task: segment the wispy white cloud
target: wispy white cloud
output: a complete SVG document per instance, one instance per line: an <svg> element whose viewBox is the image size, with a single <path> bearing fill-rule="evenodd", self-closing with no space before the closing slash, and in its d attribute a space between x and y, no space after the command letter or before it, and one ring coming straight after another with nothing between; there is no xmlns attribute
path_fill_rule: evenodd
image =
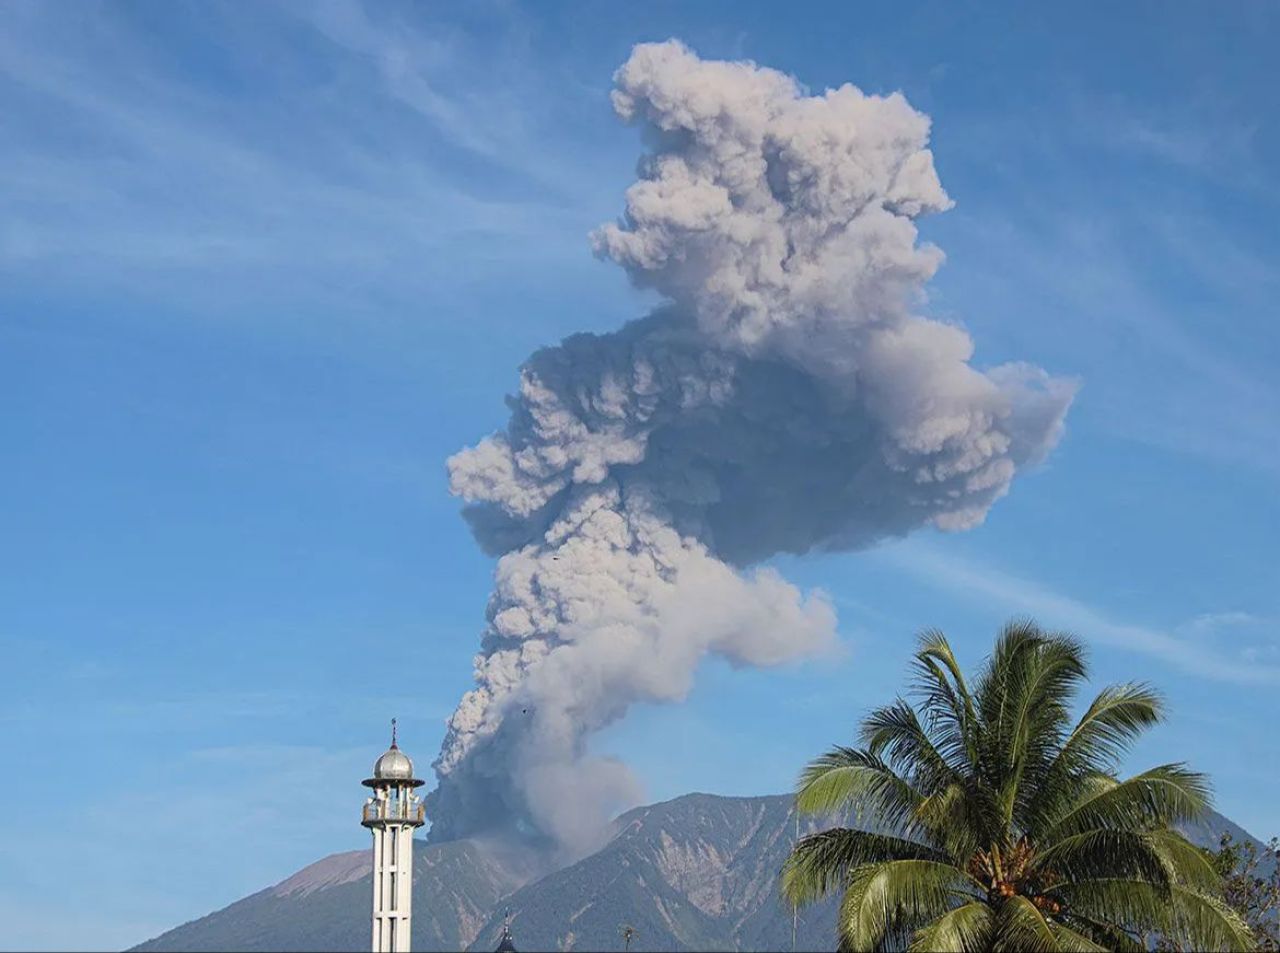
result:
<svg viewBox="0 0 1280 953"><path fill-rule="evenodd" d="M33 801L23 806L28 821L11 826L0 841L0 865L25 872L0 898L0 947L7 949L122 949L280 880L316 857L316 843L335 845L335 849L364 846L356 821L362 795L357 782L370 767L376 749L264 743L199 749L165 748L157 758L137 757L129 770L131 784L105 792L95 790L74 806L75 836L56 845L73 858L79 879L93 886L80 914L70 917L57 901L56 868L30 864L30 858L50 848L49 832L69 806ZM183 878L175 882L172 867L174 845L181 845ZM211 896L209 884L219 884Z"/></svg>
<svg viewBox="0 0 1280 953"><path fill-rule="evenodd" d="M191 307L247 289L273 288L295 301L346 294L415 300L464 256L473 272L502 261L536 265L557 257L585 259L585 230L597 217L574 205L584 193L572 184L591 178L563 139L540 134L548 109L565 106L564 97L542 95L533 65L513 53L493 69L457 30L437 29L428 7L402 8L399 20L359 3L334 1L304 9L209 7L205 23L214 41L223 33L235 41L230 81L219 84L162 48L119 8L89 5L77 12L77 30L63 30L53 8L22 4L7 8L7 27L0 39L0 105L7 117L0 141L7 158L0 179L0 272L18 280L55 272L61 285L110 283L183 295ZM306 35L329 47L333 55L307 55ZM219 279L192 296L191 278L214 275ZM468 167L479 158L489 163L483 176Z"/></svg>
<svg viewBox="0 0 1280 953"><path fill-rule="evenodd" d="M1215 636L1223 630L1254 626L1265 621L1255 614L1233 610L1200 614L1177 627L1178 634L1190 638L1202 638Z"/></svg>
<svg viewBox="0 0 1280 953"><path fill-rule="evenodd" d="M1042 195L1025 196L1016 215L988 208L979 217L964 217L964 235L949 244L963 264L942 274L943 289L955 285L999 312L1001 319L981 328L984 341L1003 338L1020 348L1043 352L1050 368L1079 373L1084 381L1073 424L1167 449L1280 474L1280 446L1274 439L1275 420L1280 416L1280 389L1264 355L1275 348L1265 331L1275 280L1266 248L1255 248L1193 210L1173 207L1150 209L1137 202L1103 211L1104 199L1084 187L1069 208ZM1179 300L1170 283L1193 277L1202 284L1198 301ZM962 241L982 249L982 254L967 254Z"/></svg>
<svg viewBox="0 0 1280 953"><path fill-rule="evenodd" d="M1145 655L1194 676L1243 684L1280 685L1280 667L1259 656L1275 644L1229 645L1219 641L1209 644L1194 635L1223 625L1223 618L1193 620L1178 634L1159 628L1120 621L1080 600L1054 590L1038 582L971 559L957 557L930 543L912 541L880 549L873 557L891 565L923 583L973 603L1009 615L1033 615L1042 625L1070 630L1087 641Z"/></svg>
<svg viewBox="0 0 1280 953"><path fill-rule="evenodd" d="M539 152L528 148L535 140L529 101L517 101L514 91L523 87L527 91L538 80L514 47L519 46L506 31L488 39L482 56L459 29L446 23L432 23L429 29L406 20L393 6L367 6L357 0L324 0L293 11L341 49L369 59L375 66L387 93L437 128L452 144L527 174L527 163Z"/></svg>
<svg viewBox="0 0 1280 953"><path fill-rule="evenodd" d="M1192 95L1161 98L1083 90L1064 79L1057 108L1033 115L979 113L954 128L941 159L971 163L990 194L961 192L944 241L953 264L941 272L938 287L972 289L956 317L981 323L983 309L997 313L978 337L987 346L1003 338L1020 351L1038 348L1045 366L1081 374L1085 383L1073 413L1073 426L1273 474L1280 473L1280 445L1274 440L1274 422L1280 414L1280 389L1273 368L1280 355L1273 329L1280 248L1270 225L1280 200L1275 145L1254 92L1203 81Z"/></svg>
<svg viewBox="0 0 1280 953"><path fill-rule="evenodd" d="M1207 178L1219 185L1273 200L1280 199L1280 191L1259 150L1257 139L1262 117L1240 116L1225 102L1222 90L1211 94L1207 91L1193 102L1180 101L1161 110L1139 106L1116 95L1107 98L1076 96L1068 107L1073 118L1069 125L1075 137L1097 149L1128 154L1178 168Z"/></svg>

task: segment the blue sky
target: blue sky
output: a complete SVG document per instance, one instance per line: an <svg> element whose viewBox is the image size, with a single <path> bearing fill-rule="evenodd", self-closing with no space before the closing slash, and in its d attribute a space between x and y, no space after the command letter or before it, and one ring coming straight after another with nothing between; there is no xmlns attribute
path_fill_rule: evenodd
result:
<svg viewBox="0 0 1280 953"><path fill-rule="evenodd" d="M874 92L899 90L933 119L936 166L957 208L922 224L947 255L927 308L972 330L980 365L1025 359L1082 381L1064 440L1045 467L1020 479L978 531L922 535L869 552L778 561L790 579L829 591L841 612L842 660L761 674L708 663L686 706L638 709L599 740L635 765L655 799L690 791L782 792L806 757L851 735L859 713L898 690L915 630L935 624L976 664L1002 619L1027 612L1088 640L1098 681L1148 678L1168 692L1173 718L1136 751L1134 766L1183 757L1213 776L1219 809L1261 836L1280 831L1274 792L1280 662L1278 252L1277 7L1267 4L995 5L558 4L157 3L7 4L0 39L0 488L0 759L0 947L122 947L234 900L329 852L363 847L358 786L398 714L405 744L425 771L470 672L492 568L471 541L444 484L443 459L503 422L518 363L533 349L573 331L612 328L653 304L588 252L587 231L619 213L640 143L608 110L609 78L635 42L678 36L706 57L750 57L820 89L849 81ZM77 878L70 905L51 856L68 857Z"/></svg>

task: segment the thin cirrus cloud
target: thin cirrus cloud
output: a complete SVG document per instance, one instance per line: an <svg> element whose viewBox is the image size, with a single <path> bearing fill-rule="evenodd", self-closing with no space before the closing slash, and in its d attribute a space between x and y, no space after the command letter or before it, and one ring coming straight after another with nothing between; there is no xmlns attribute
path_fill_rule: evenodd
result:
<svg viewBox="0 0 1280 953"><path fill-rule="evenodd" d="M942 241L952 261L940 274L934 304L953 309L958 319L976 323L987 344L1004 337L1012 348L1033 350L1085 379L1075 424L1140 443L1270 475L1280 472L1280 454L1273 436L1280 398L1272 367L1280 355L1271 326L1276 282L1274 220L1280 185L1274 174L1276 142L1255 99L1217 79L1200 82L1198 94L1168 102L1079 86L1079 80L1058 80L1059 106L1039 116L1017 118L984 110L951 118L943 158L969 172L969 181ZM1004 144L996 163L992 163L991 141Z"/></svg>
<svg viewBox="0 0 1280 953"><path fill-rule="evenodd" d="M6 171L0 182L0 270L17 278L55 269L73 283L135 282L142 277L178 296L192 274L211 273L252 285L315 277L329 285L380 280L379 293L410 296L471 246L471 262L583 256L585 226L575 226L582 189L567 188L577 170L556 153L557 139L536 135L548 101L528 81L495 83L469 54L467 37L454 31L444 40L423 34L429 24L373 20L363 5L343 2L292 13L258 9L247 25L211 6L208 29L236 50L236 66L263 94L243 97L170 58L136 23L105 8L84 8L84 30L60 31L39 6L15 5L0 45L0 102L7 112ZM481 176L469 170L479 159L503 174ZM437 89L441 72L461 94L446 95ZM505 73L522 70L520 57L511 57Z"/></svg>
<svg viewBox="0 0 1280 953"><path fill-rule="evenodd" d="M1078 410L1093 429L1138 442L1269 473L1280 473L1280 456L1273 438L1275 418L1280 414L1280 390L1264 365L1270 339L1260 321L1273 288L1264 248L1253 248L1193 210L1172 207L1153 210L1130 204L1125 234L1117 234L1097 208L1098 197L1082 193L1073 213L1032 198L1016 214L988 209L965 220L965 241L983 252L969 256L961 246L940 278L950 294L940 297L944 306L981 297L1000 315L1024 316L1026 300L1035 300L1044 317L1041 321L997 320L985 331L1020 347L1036 347L1085 379ZM1179 301L1169 276L1196 284L1196 300ZM1234 346L1234 339L1255 342L1250 350Z"/></svg>
<svg viewBox="0 0 1280 953"><path fill-rule="evenodd" d="M971 559L960 558L926 542L910 541L882 549L873 556L925 584L981 606L1034 616L1044 625L1070 629L1087 637L1090 641L1155 658L1180 671L1212 680L1255 685L1280 684L1280 666L1268 663L1267 645L1226 645L1223 638L1204 639L1207 632L1219 633L1224 625L1240 625L1244 613L1203 615L1178 628L1179 635L1153 627L1118 621L1098 609L1038 582Z"/></svg>

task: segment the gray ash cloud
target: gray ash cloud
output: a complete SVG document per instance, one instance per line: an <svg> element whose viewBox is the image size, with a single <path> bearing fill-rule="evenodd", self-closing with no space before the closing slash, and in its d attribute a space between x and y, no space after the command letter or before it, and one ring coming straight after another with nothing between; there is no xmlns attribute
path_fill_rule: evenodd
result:
<svg viewBox="0 0 1280 953"><path fill-rule="evenodd" d="M613 102L619 117L640 126L647 149L621 219L593 233L595 251L667 299L663 308L608 335L576 335L536 353L524 364L508 427L450 458L450 483L482 548L499 558L473 688L451 717L429 805L435 839L506 830L545 840L569 855L589 850L615 808L640 798L638 782L622 763L590 754L589 739L638 702L678 702L690 691L696 667L710 653L742 666L770 666L820 651L834 641L835 613L821 592L805 594L760 563L779 553L861 548L926 526L954 532L979 524L1019 470L1042 459L1059 438L1075 384L1023 363L979 370L966 331L921 315L925 285L943 259L940 250L917 241L916 217L950 208L927 146L930 122L900 95L870 96L849 85L810 96L790 76L749 63L706 61L672 41L638 46L617 74Z"/></svg>

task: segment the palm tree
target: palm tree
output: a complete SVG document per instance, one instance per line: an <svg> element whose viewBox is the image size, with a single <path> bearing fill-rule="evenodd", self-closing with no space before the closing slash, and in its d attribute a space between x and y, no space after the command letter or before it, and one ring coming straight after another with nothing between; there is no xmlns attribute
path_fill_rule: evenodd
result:
<svg viewBox="0 0 1280 953"><path fill-rule="evenodd" d="M624 949L628 951L633 940L638 935L636 930L633 926L625 925L621 929L621 934L624 940Z"/></svg>
<svg viewBox="0 0 1280 953"><path fill-rule="evenodd" d="M1209 807L1208 779L1179 763L1163 765L1122 781L1115 774L1119 759L1142 732L1163 719L1163 703L1154 689L1138 683L1105 687L1073 726L1069 708L1086 675L1083 647L1071 636L1044 632L1030 620L1007 624L971 690L942 632L923 633L913 662L915 707L902 699L874 711L863 721L859 748L836 747L807 766L798 783L797 809L826 816L852 808L877 818L888 833L838 827L799 840L784 866L781 889L796 907L839 890L838 936L841 950L1024 951L1144 950L1151 933L1189 949L1251 949L1254 943L1246 925L1221 899L1221 879L1204 853L1172 828Z"/></svg>

